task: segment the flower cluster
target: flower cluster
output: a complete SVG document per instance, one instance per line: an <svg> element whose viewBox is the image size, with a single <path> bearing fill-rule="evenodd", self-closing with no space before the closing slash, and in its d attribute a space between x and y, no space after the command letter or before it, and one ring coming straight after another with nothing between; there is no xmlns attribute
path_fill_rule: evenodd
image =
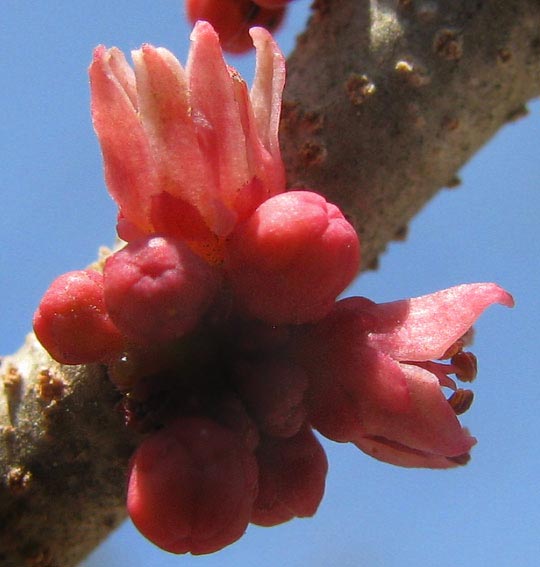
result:
<svg viewBox="0 0 540 567"><path fill-rule="evenodd" d="M199 20L204 20L211 23L219 35L223 49L233 53L244 53L253 47L249 34L249 29L254 26L262 26L273 33L281 24L286 14L287 4L292 0L186 0L186 11L189 20L193 23Z"/></svg>
<svg viewBox="0 0 540 567"><path fill-rule="evenodd" d="M466 463L475 440L456 418L472 404L472 391L458 388L450 375L468 383L476 374L475 356L465 351L475 319L492 303L513 304L509 294L493 283L463 285L423 297L378 305L362 297L336 300L359 269L360 249L356 233L337 207L311 191L285 191L285 177L278 144L278 128L285 61L268 32L259 27L250 30L257 52L256 76L250 93L240 76L224 62L217 34L208 23L198 22L192 34L193 42L185 70L168 50L147 45L133 53L134 72L118 49L97 48L90 68L93 121L102 147L107 185L119 207L118 232L126 244L107 258L101 269L80 270L63 275L45 293L33 322L37 337L56 360L64 364L103 363L122 396L121 408L127 423L147 435L131 460L127 495L129 515L141 532L158 546L175 553L209 554L239 539L249 523L269 526L314 514L323 495L328 461L313 429L334 441L351 442L375 458L402 466L447 468ZM442 388L452 391L447 399Z"/></svg>

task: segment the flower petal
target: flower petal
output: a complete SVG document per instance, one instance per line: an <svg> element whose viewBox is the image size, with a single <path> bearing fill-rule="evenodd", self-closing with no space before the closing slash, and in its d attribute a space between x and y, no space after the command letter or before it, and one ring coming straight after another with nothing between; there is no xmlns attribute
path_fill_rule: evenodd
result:
<svg viewBox="0 0 540 567"><path fill-rule="evenodd" d="M114 47L108 50L110 56L108 60L111 71L119 83L130 100L135 109L139 110L138 105L135 74L127 62L123 53L118 49Z"/></svg>
<svg viewBox="0 0 540 567"><path fill-rule="evenodd" d="M495 283L478 283L457 286L431 294L415 298L371 306L368 311L379 323L386 327L384 331L369 333L367 343L372 347L385 352L397 360L420 361L439 358L458 339L465 334L485 309L496 302L511 308L514 303L511 295Z"/></svg>
<svg viewBox="0 0 540 567"><path fill-rule="evenodd" d="M187 66L191 92L192 116L201 149L212 166L216 191L212 196L225 204L229 211L229 216L224 209L219 216L212 220L212 229L220 236L228 234L234 225L236 218L233 207L237 192L250 181L246 152L246 142L233 86L233 80L223 57L217 34L208 22L198 21L191 35L193 43L189 54Z"/></svg>
<svg viewBox="0 0 540 567"><path fill-rule="evenodd" d="M362 409L367 405L376 407L383 411L387 411L397 414L401 414L410 410L411 400L408 383L403 366L384 353L368 347L364 347L357 350L356 355L357 374L356 379L358 391L356 396Z"/></svg>
<svg viewBox="0 0 540 567"><path fill-rule="evenodd" d="M103 46L99 46L94 52L94 58L89 70L92 96L92 115L94 127L101 145L104 162L106 183L112 196L119 206L122 216L144 231L149 229L147 210L149 206L149 195L156 191L158 179L156 167L145 131L139 119L137 109L133 102L134 98L132 72L120 51L114 48L108 50Z"/></svg>
<svg viewBox="0 0 540 567"><path fill-rule="evenodd" d="M160 171L160 189L200 207L208 191L209 175L198 142L190 112L189 89L186 73L176 58L166 49L145 45L140 49L132 52L136 76L141 119L151 141L152 150Z"/></svg>
<svg viewBox="0 0 540 567"><path fill-rule="evenodd" d="M415 451L395 443L388 442L388 440L374 438L364 437L355 441L356 447L377 460L398 466L410 468L421 468L442 469L453 468L459 466L460 462L443 456L430 454L419 451Z"/></svg>
<svg viewBox="0 0 540 567"><path fill-rule="evenodd" d="M249 217L258 206L277 192L281 192L285 189L283 185L276 188L274 159L265 147L260 139L246 83L238 76L233 74L233 86L243 131L246 139L246 157L251 181L243 186L237 193L234 203L234 209L238 216L238 223ZM279 165L283 171L283 164L279 159Z"/></svg>
<svg viewBox="0 0 540 567"><path fill-rule="evenodd" d="M264 146L273 158L273 167L274 179L272 184L275 188L273 194L282 191L285 183L285 176L284 169L281 159L278 134L280 119L282 99L282 93L285 82L285 59L271 35L265 28L255 27L249 31L256 49L256 73L250 95L259 136Z"/></svg>
<svg viewBox="0 0 540 567"><path fill-rule="evenodd" d="M411 365L401 365L406 379L411 402L410 407L407 412L393 412L376 403L364 406L364 422L366 433L360 437L368 436L373 440L382 439L395 446L402 446L409 451L448 457L456 457L468 453L476 441L460 423L455 413L442 392L437 378L427 370ZM356 443L362 442L360 438L352 440Z"/></svg>
<svg viewBox="0 0 540 567"><path fill-rule="evenodd" d="M307 394L307 405L311 423L322 434L331 439L342 442L352 441L370 433L370 420L375 410L398 420L397 415L406 415L410 409L411 401L405 373L401 365L385 354L365 346L363 342L363 334L357 334L356 313L339 307L311 330L303 339L297 351L300 363L305 369L311 382Z"/></svg>

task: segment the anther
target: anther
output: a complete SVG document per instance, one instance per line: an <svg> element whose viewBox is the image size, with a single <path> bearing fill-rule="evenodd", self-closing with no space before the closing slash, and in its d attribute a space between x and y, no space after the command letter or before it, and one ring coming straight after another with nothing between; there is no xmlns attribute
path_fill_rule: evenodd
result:
<svg viewBox="0 0 540 567"><path fill-rule="evenodd" d="M477 372L477 358L473 353L469 352L460 351L451 357L451 363L456 369L455 374L458 379L464 382L471 382L476 378Z"/></svg>
<svg viewBox="0 0 540 567"><path fill-rule="evenodd" d="M448 400L449 403L456 414L456 415L460 415L464 413L469 409L472 404L474 398L474 394L471 390L459 389L452 394Z"/></svg>

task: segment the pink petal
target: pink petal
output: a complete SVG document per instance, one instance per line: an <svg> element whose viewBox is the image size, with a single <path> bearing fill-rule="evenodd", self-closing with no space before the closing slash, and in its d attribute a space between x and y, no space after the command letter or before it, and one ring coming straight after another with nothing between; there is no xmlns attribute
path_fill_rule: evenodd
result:
<svg viewBox="0 0 540 567"><path fill-rule="evenodd" d="M223 210L219 217L212 220L212 229L219 235L226 235L233 228L236 218L232 210L237 193L250 179L246 155L246 141L242 128L239 110L230 73L223 58L218 37L210 24L201 21L196 24L191 36L193 43L189 55L187 66L191 92L192 116L201 148L213 169L213 182L216 189L214 199L222 201L230 210L228 217Z"/></svg>
<svg viewBox="0 0 540 567"><path fill-rule="evenodd" d="M438 379L428 371L412 365L401 365L406 379L411 401L408 412L391 412L376 403L364 408L366 435L373 439L384 439L391 443L401 445L412 451L447 457L455 457L468 453L476 441L460 423L453 410L441 390ZM360 442L359 438L353 442Z"/></svg>
<svg viewBox="0 0 540 567"><path fill-rule="evenodd" d="M124 54L117 48L114 47L108 50L110 56L109 60L109 64L112 72L129 98L135 109L138 109L138 105L135 74L125 58Z"/></svg>
<svg viewBox="0 0 540 567"><path fill-rule="evenodd" d="M256 72L250 95L259 136L264 146L270 153L274 162L275 179L274 180L275 192L281 192L285 182L285 175L281 159L278 135L282 100L282 93L285 82L285 59L271 35L265 28L256 27L249 30L256 49Z"/></svg>
<svg viewBox="0 0 540 567"><path fill-rule="evenodd" d="M420 468L443 469L452 468L460 465L459 463L447 457L416 451L390 443L385 440L368 438L360 438L353 443L365 453L378 460L398 466L410 468Z"/></svg>
<svg viewBox="0 0 540 567"><path fill-rule="evenodd" d="M137 84L137 92L142 120L148 132L156 138L163 138L162 142L175 141L180 136L178 143L185 145L195 140L195 135L191 125L189 110L189 93L186 73L178 61L168 50L146 44L140 49L132 51ZM185 128L189 129L187 133L183 132ZM187 136L189 141L183 140Z"/></svg>
<svg viewBox="0 0 540 567"><path fill-rule="evenodd" d="M465 334L485 309L496 302L511 308L514 303L511 295L493 282L461 285L420 297L372 306L369 313L387 328L382 332L369 333L367 343L372 347L385 352L397 360L421 361L439 358L458 339Z"/></svg>
<svg viewBox="0 0 540 567"><path fill-rule="evenodd" d="M277 192L275 178L275 168L273 158L260 140L246 84L239 75L232 74L236 102L238 106L241 124L246 140L246 156L251 182L247 183L238 191L234 203L234 208L238 216L238 223L249 217L257 207L275 193L283 191L284 186ZM280 160L281 170L283 166Z"/></svg>
<svg viewBox="0 0 540 567"><path fill-rule="evenodd" d="M299 361L306 370L310 383L307 398L307 403L311 422L316 429L328 438L342 442L352 441L368 433L372 408L393 416L405 415L410 410L411 402L406 377L401 365L388 356L362 344L363 334L358 335L355 313L338 308L312 329L298 349Z"/></svg>
<svg viewBox="0 0 540 567"><path fill-rule="evenodd" d="M357 390L356 397L361 407L366 403L381 410L399 414L409 411L411 407L411 398L405 372L401 365L385 354L369 347L357 349L356 355L357 375L356 374Z"/></svg>
<svg viewBox="0 0 540 567"><path fill-rule="evenodd" d="M141 49L132 52L137 80L137 87L142 121L151 141L152 149L159 168L161 187L172 195L198 205L208 191L209 175L198 142L190 111L189 90L186 74L180 64L172 54L166 49L145 45Z"/></svg>
<svg viewBox="0 0 540 567"><path fill-rule="evenodd" d="M134 97L132 86L131 72L121 53L115 49L107 50L100 45L94 52L94 58L89 70L91 83L93 124L101 145L104 161L106 182L112 196L119 206L123 217L143 230L148 230L148 195L156 191L157 181L157 172L146 134L138 117L137 109L133 103Z"/></svg>

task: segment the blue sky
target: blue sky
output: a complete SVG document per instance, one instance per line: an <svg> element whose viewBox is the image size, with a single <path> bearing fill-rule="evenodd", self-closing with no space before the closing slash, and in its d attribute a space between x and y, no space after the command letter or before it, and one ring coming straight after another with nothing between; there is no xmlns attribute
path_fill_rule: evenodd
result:
<svg viewBox="0 0 540 567"><path fill-rule="evenodd" d="M540 555L540 497L537 485L540 456L538 434L540 427L540 389L537 367L540 273L540 240L537 233L540 202L540 102L530 104L531 116L504 128L461 172L462 187L441 192L411 224L408 241L391 245L378 271L361 276L350 291L380 301L418 295L464 282L498 281L513 293L518 304L513 311L494 306L479 321L474 348L480 363L473 408L461 419L479 439L469 466L453 471L404 470L374 461L351 447L326 442L330 467L325 498L315 518L268 529L251 527L242 540L218 554L205 557L176 557L156 549L127 523L85 562L85 566L231 566L400 567L404 565L449 567L536 566ZM4 0L2 4L1 102L2 119L0 187L3 213L0 225L0 353L16 351L30 329L32 313L49 283L60 273L85 266L95 258L97 246L113 242L115 209L104 187L99 149L90 122L86 69L94 46L101 42L128 50L147 42L168 47L185 61L189 33L180 1L44 2ZM308 1L298 0L278 41L287 52L307 16ZM252 59L229 58L245 76L251 77Z"/></svg>

